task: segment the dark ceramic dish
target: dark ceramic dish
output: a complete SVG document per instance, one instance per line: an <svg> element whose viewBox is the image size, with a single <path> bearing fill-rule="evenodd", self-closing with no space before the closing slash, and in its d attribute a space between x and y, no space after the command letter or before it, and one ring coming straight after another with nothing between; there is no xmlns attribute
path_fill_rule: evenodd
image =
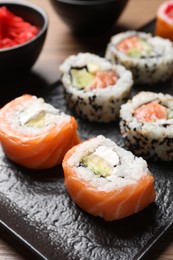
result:
<svg viewBox="0 0 173 260"><path fill-rule="evenodd" d="M7 76L12 75L19 74L25 71L29 70L36 61L42 49L45 39L47 31L48 25L48 17L45 11L41 8L28 2L11 0L13 1L0 1L0 7L5 6L12 12L16 15L22 17L26 21L40 28L39 33L32 39L24 43L10 48L0 49L0 67L1 75Z"/></svg>
<svg viewBox="0 0 173 260"><path fill-rule="evenodd" d="M115 21L119 18L129 0L71 0L50 0L57 13L62 19L72 30L78 33L83 33L100 32L104 31L113 25Z"/></svg>
<svg viewBox="0 0 173 260"><path fill-rule="evenodd" d="M149 259L154 259L154 255L147 254L154 245L158 247L158 241L173 226L173 162L169 163L157 162L149 162L149 168L154 175L155 179L155 187L157 194L156 202L149 206L139 213L118 221L108 222L104 221L100 218L88 214L77 207L68 194L65 187L63 173L61 167L56 167L52 169L44 171L35 171L26 169L15 164L8 160L0 148L0 228L4 228L17 238L39 257L34 256L26 259L63 260L133 260ZM120 134L118 121L117 123L103 124L93 123L77 118L80 136L83 140L101 134L117 142L118 145L125 146ZM37 95L45 98L46 102L50 103L68 114L73 113L68 108L64 99L62 84L58 80L55 84L41 88ZM172 93L172 81L155 86L154 91L168 93ZM154 32L154 23L152 22L141 30L149 32ZM5 91L0 100L0 105L9 98L9 94ZM141 89L139 85L133 88L133 95ZM145 90L151 90L150 86ZM32 85L30 90L33 92ZM162 240L164 245L166 241Z"/></svg>

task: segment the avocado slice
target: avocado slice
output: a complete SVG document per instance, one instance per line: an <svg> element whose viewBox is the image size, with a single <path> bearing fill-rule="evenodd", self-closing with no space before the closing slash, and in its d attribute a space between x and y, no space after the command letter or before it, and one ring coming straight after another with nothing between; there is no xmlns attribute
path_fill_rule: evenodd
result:
<svg viewBox="0 0 173 260"><path fill-rule="evenodd" d="M173 117L173 110L169 109L167 111L167 115L168 119L172 119Z"/></svg>
<svg viewBox="0 0 173 260"><path fill-rule="evenodd" d="M45 112L41 111L40 113L36 115L36 116L25 123L25 125L33 127L35 126L36 127L41 127L45 126Z"/></svg>
<svg viewBox="0 0 173 260"><path fill-rule="evenodd" d="M84 166L88 168L92 171L97 175L104 177L110 176L111 174L112 168L110 164L102 158L100 156L91 154L89 155L84 157L81 162Z"/></svg>
<svg viewBox="0 0 173 260"><path fill-rule="evenodd" d="M84 69L71 69L72 85L77 88L79 89L83 89L87 86L91 85L95 78L95 75L87 71L86 68L82 68Z"/></svg>
<svg viewBox="0 0 173 260"><path fill-rule="evenodd" d="M141 51L134 47L130 49L127 54L129 54L127 55L134 58L137 57L135 58L140 58L142 56Z"/></svg>
<svg viewBox="0 0 173 260"><path fill-rule="evenodd" d="M139 58L142 56L146 56L150 55L150 54L152 50L152 46L144 40L142 39L140 39L139 42L141 46L141 49L139 49L136 47L131 47L127 54L128 54L128 56L136 58L138 57Z"/></svg>

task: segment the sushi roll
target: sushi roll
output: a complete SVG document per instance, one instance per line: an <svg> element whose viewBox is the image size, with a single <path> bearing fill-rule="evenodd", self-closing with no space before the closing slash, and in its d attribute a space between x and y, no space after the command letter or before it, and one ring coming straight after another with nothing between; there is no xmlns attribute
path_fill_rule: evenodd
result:
<svg viewBox="0 0 173 260"><path fill-rule="evenodd" d="M135 84L136 83L152 85L160 81L165 81L171 77L173 73L173 45L171 41L157 36L153 37L151 34L142 32L132 31L126 31L113 36L107 46L106 50L105 57L113 63L118 63L123 65L132 72Z"/></svg>
<svg viewBox="0 0 173 260"><path fill-rule="evenodd" d="M131 72L126 70L123 66L117 65L112 65L109 61L94 54L88 53L80 53L76 55L73 55L66 59L60 67L61 75L62 82L64 87L66 100L70 108L74 109L77 115L89 120L89 121L102 122L106 123L117 119L119 115L119 111L121 104L125 102L130 95L132 84L133 86L133 81Z"/></svg>
<svg viewBox="0 0 173 260"><path fill-rule="evenodd" d="M121 133L125 140L126 145L130 148L135 155L141 156L147 159L162 160L169 161L173 160L173 96L166 94L159 93L147 92L142 91L134 97L121 107L120 114L120 127Z"/></svg>
<svg viewBox="0 0 173 260"><path fill-rule="evenodd" d="M11 160L20 165L33 169L44 169L52 167L61 163L66 152L73 146L80 142L77 132L77 124L74 118L65 114L51 105L47 103L41 98L27 94L25 94L13 100L0 109L0 137L1 145L5 153Z"/></svg>
<svg viewBox="0 0 173 260"><path fill-rule="evenodd" d="M166 1L161 5L160 6L157 13L156 22L156 35L160 36L161 37L169 39L172 41L173 41L173 2L172 0L170 1Z"/></svg>
<svg viewBox="0 0 173 260"><path fill-rule="evenodd" d="M112 141L101 135L88 140L70 149L65 156L63 162L63 167L65 178L65 185L71 197L78 206L92 215L101 217L107 221L111 221L127 217L134 213L139 212L155 200L154 179L149 170L146 162L144 159L136 157L130 152L118 146Z"/></svg>

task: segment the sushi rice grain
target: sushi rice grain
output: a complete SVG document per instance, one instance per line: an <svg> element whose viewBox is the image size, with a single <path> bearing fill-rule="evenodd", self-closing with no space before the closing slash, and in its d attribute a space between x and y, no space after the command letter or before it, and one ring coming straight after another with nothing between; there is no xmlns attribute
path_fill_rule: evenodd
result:
<svg viewBox="0 0 173 260"><path fill-rule="evenodd" d="M155 200L154 179L149 170L146 161L133 155L132 153L118 146L111 140L100 135L84 142L70 149L65 156L63 162L63 167L65 178L65 185L71 197L79 207L93 215L103 217L106 221L110 221L123 218L135 213L139 212Z"/></svg>
<svg viewBox="0 0 173 260"><path fill-rule="evenodd" d="M167 161L172 161L173 159L173 103L173 96L169 95L170 94L157 93L146 91L142 91L135 96L125 104L122 105L120 111L120 130L123 137L126 145L133 153L146 159L152 159L157 160L159 159ZM166 118L154 118L150 120L145 122L145 120L143 121L138 120L134 115L136 110L141 107L151 103L155 103L162 107L165 111ZM144 111L144 118L148 116L153 111Z"/></svg>
<svg viewBox="0 0 173 260"><path fill-rule="evenodd" d="M120 65L112 65L109 61L94 54L88 53L80 53L76 55L73 55L66 59L60 67L62 81L68 106L74 110L76 114L90 121L103 122L107 123L116 120L119 116L119 111L121 104L125 102L130 96L133 83L132 73ZM82 89L75 87L72 81L71 71L73 68L78 69L86 68L93 77L98 70L103 72L112 71L116 73L118 77L118 79L116 83L112 85L109 85L105 88L87 89L88 85L87 87Z"/></svg>
<svg viewBox="0 0 173 260"><path fill-rule="evenodd" d="M105 57L109 60L114 64L120 64L124 66L132 72L135 84L146 84L150 85L155 84L161 81L165 81L169 79L173 74L173 44L170 40L162 38L158 36L153 36L149 33L133 31L126 31L113 36L107 46L105 54ZM135 46L131 46L130 44L125 46L127 48L131 48L131 55L129 55L123 51L119 50L117 46L122 42L129 39L133 39L134 38L138 39ZM143 47L137 42L141 40L145 46Z"/></svg>

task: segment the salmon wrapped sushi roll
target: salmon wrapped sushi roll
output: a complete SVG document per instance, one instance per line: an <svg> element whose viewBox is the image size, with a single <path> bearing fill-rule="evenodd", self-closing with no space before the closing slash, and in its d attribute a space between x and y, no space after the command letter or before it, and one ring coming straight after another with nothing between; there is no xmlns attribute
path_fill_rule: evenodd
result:
<svg viewBox="0 0 173 260"><path fill-rule="evenodd" d="M143 91L138 94L121 107L120 114L121 119L120 124L121 133L124 138L126 145L131 149L133 153L146 159L159 159L167 161L173 161L173 96L166 94L150 92L145 92Z"/></svg>
<svg viewBox="0 0 173 260"><path fill-rule="evenodd" d="M155 32L158 36L169 39L172 41L173 41L173 2L172 0L170 1L165 1L159 8L157 13L156 26L156 32Z"/></svg>
<svg viewBox="0 0 173 260"><path fill-rule="evenodd" d="M146 161L141 158L137 158L130 152L118 146L112 141L102 136L98 136L73 147L73 148L68 151L63 160L63 167L65 178L65 185L71 197L78 206L87 212L95 216L100 216L107 221L111 221L123 218L140 211L151 203L155 201L154 179L149 170L148 169Z"/></svg>
<svg viewBox="0 0 173 260"><path fill-rule="evenodd" d="M78 53L80 54L69 56L60 67L62 78L62 82L64 87L66 100L69 107L73 109L76 113L78 115L90 121L101 122L105 123L116 120L119 116L119 111L121 104L125 102L130 96L131 88L133 84L132 73L126 70L123 66L117 65L113 65L105 59L93 54L89 53Z"/></svg>
<svg viewBox="0 0 173 260"><path fill-rule="evenodd" d="M13 100L0 109L0 139L2 147L5 153L11 160L20 165L33 169L44 169L52 167L61 163L66 152L73 146L80 142L77 132L77 124L74 118L65 114L51 105L47 103L41 98L27 94L25 94Z"/></svg>
<svg viewBox="0 0 173 260"><path fill-rule="evenodd" d="M171 41L157 36L153 37L151 34L143 32L131 31L126 31L113 36L107 46L106 50L105 57L113 63L117 63L122 65L132 72L135 83L152 85L160 81L165 81L171 77L173 73L173 45Z"/></svg>

